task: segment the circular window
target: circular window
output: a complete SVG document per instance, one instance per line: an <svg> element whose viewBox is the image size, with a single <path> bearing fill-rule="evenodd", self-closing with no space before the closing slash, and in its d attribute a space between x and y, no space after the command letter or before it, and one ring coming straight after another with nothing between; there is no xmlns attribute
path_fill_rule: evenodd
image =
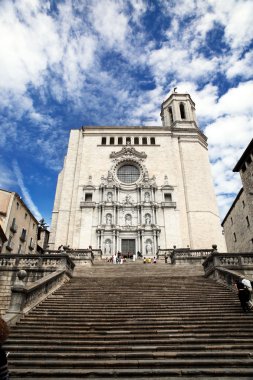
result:
<svg viewBox="0 0 253 380"><path fill-rule="evenodd" d="M136 166L128 164L122 166L118 169L117 174L118 178L121 182L131 184L135 182L139 179L140 175L140 171L139 170Z"/></svg>

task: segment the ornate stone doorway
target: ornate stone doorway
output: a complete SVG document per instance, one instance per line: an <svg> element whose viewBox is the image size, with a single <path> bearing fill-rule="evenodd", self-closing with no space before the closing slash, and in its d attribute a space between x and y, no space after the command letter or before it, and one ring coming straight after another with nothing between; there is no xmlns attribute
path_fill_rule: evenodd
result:
<svg viewBox="0 0 253 380"><path fill-rule="evenodd" d="M136 253L135 250L135 239L122 239L121 244L121 251L124 256L127 256L129 254L130 258L131 257Z"/></svg>

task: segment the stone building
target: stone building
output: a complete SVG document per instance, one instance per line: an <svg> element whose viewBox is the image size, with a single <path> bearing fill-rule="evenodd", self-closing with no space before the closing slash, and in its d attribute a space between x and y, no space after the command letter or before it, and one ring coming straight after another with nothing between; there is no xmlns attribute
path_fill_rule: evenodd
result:
<svg viewBox="0 0 253 380"><path fill-rule="evenodd" d="M6 236L2 228L1 223L1 219L0 221L0 252L1 254L2 250L4 244L7 240Z"/></svg>
<svg viewBox="0 0 253 380"><path fill-rule="evenodd" d="M18 194L14 192L10 192L6 190L0 189L0 218L3 231L7 239L2 246L2 253L36 253L37 240L38 222L31 212L22 200Z"/></svg>
<svg viewBox="0 0 253 380"><path fill-rule="evenodd" d="M243 187L239 192L222 223L224 230L227 247L229 252L253 252L253 162L253 138L233 170L235 172L239 172L241 177Z"/></svg>
<svg viewBox="0 0 253 380"><path fill-rule="evenodd" d="M82 249L91 246L102 251L104 256L109 256L116 252L135 253L139 251L145 256L153 256L159 248L176 248L205 249L216 243L220 252L227 251L221 229L208 158L207 139L198 127L195 114L195 105L189 94L172 93L162 104L161 109L162 126L103 126L99 127L87 126L71 131L68 149L63 168L59 175L53 212L49 246L52 250L63 244L74 249Z"/></svg>

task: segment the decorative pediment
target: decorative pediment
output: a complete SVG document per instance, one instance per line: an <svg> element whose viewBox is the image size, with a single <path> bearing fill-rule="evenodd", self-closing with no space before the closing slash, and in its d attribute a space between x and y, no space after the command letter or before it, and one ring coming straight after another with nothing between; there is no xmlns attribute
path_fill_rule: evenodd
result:
<svg viewBox="0 0 253 380"><path fill-rule="evenodd" d="M110 158L116 159L121 158L128 159L126 158L136 157L140 159L145 159L147 156L145 152L138 152L134 147L126 146L128 147L124 147L118 152L113 152L110 154Z"/></svg>

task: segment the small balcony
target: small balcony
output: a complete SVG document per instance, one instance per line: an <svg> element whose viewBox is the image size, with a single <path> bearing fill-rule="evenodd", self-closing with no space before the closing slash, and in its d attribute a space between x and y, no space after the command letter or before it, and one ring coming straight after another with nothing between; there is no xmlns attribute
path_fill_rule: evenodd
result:
<svg viewBox="0 0 253 380"><path fill-rule="evenodd" d="M35 246L35 244L32 240L29 244L29 248L30 250L34 250Z"/></svg>
<svg viewBox="0 0 253 380"><path fill-rule="evenodd" d="M164 202L162 202L161 205L162 208L176 208L176 202L168 201Z"/></svg>
<svg viewBox="0 0 253 380"><path fill-rule="evenodd" d="M6 248L8 251L12 251L14 247L14 242L10 241L12 242L7 242L6 247Z"/></svg>
<svg viewBox="0 0 253 380"><path fill-rule="evenodd" d="M22 233L20 237L20 240L23 242L27 241L26 240L26 234Z"/></svg>
<svg viewBox="0 0 253 380"><path fill-rule="evenodd" d="M95 202L89 201L81 201L80 204L80 208L95 208L96 204Z"/></svg>
<svg viewBox="0 0 253 380"><path fill-rule="evenodd" d="M14 233L18 232L17 231L17 227L18 228L16 223L14 221L10 227L10 230Z"/></svg>

